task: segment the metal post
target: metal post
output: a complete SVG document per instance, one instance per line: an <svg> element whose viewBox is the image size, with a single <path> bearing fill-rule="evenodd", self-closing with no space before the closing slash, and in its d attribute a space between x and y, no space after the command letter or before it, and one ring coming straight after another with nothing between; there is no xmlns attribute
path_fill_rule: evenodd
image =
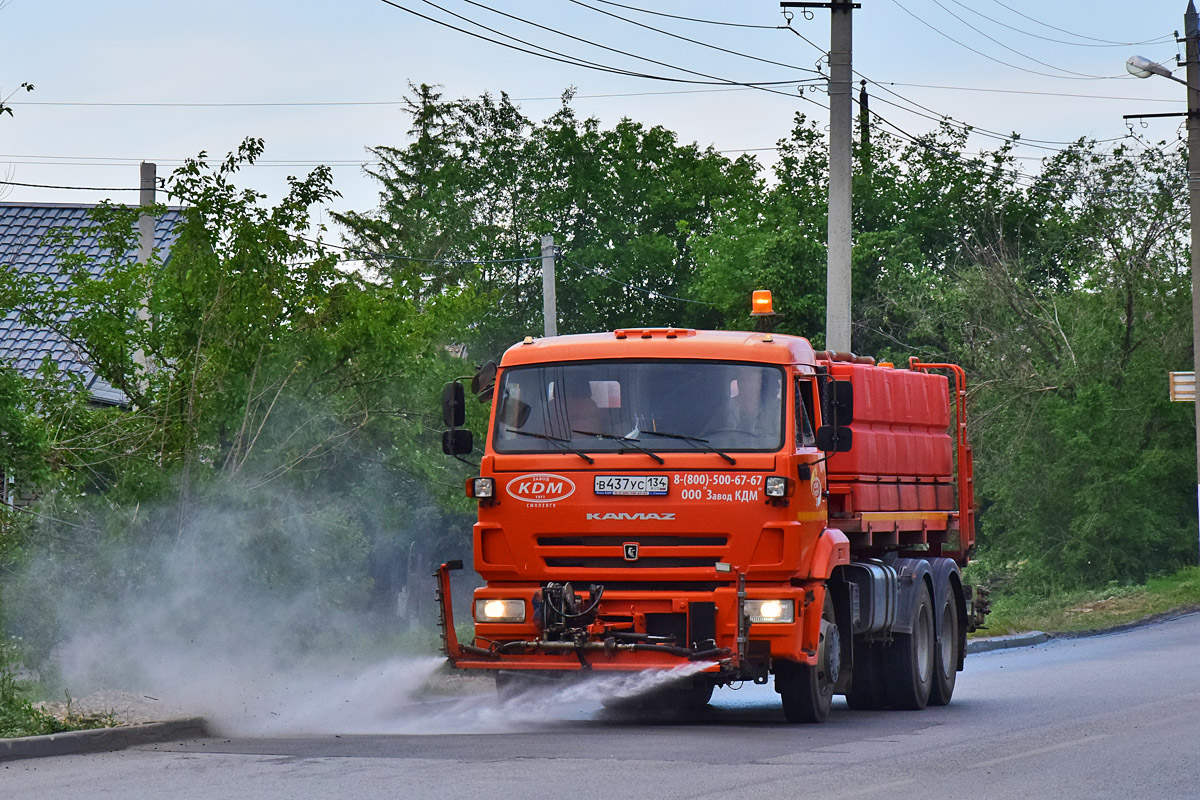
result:
<svg viewBox="0 0 1200 800"><path fill-rule="evenodd" d="M543 291L544 336L548 338L557 336L555 272L556 253L552 234L541 237L541 248Z"/></svg>
<svg viewBox="0 0 1200 800"><path fill-rule="evenodd" d="M860 146L861 156L861 169L863 174L869 177L871 170L869 110L869 98L866 79L860 80L859 105Z"/></svg>
<svg viewBox="0 0 1200 800"><path fill-rule="evenodd" d="M1186 60L1186 72L1188 107L1186 124L1188 135L1188 180L1190 205L1193 350L1195 375L1200 379L1200 21L1193 0L1189 0L1185 14ZM1200 520L1200 397L1195 404L1197 460L1197 498L1198 520Z"/></svg>
<svg viewBox="0 0 1200 800"><path fill-rule="evenodd" d="M830 4L831 20L830 78L828 91L830 104L828 215L826 327L826 350L851 352L851 186L852 108L852 0L833 0Z"/></svg>

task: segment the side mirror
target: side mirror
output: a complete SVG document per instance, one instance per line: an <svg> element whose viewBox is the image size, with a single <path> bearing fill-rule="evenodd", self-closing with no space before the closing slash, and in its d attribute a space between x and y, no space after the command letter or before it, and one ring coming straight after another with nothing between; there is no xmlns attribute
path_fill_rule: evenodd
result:
<svg viewBox="0 0 1200 800"><path fill-rule="evenodd" d="M476 395L480 402L486 402L493 396L497 371L497 365L491 360L481 366L471 380L471 391Z"/></svg>
<svg viewBox="0 0 1200 800"><path fill-rule="evenodd" d="M827 453L844 452L849 451L852 447L853 434L851 427L820 426L816 434L816 445L818 449Z"/></svg>
<svg viewBox="0 0 1200 800"><path fill-rule="evenodd" d="M818 428L816 435L816 444L820 450L831 453L849 451L852 446L853 434L850 425L853 420L853 384L848 381L829 381L824 387L822 404L824 413L823 425Z"/></svg>
<svg viewBox="0 0 1200 800"><path fill-rule="evenodd" d="M454 430L444 431L442 435L442 445L444 454L454 456L464 455L471 452L473 448L473 438L472 434L469 430L461 429L452 429Z"/></svg>
<svg viewBox="0 0 1200 800"><path fill-rule="evenodd" d="M849 381L832 381L826 385L827 400L826 408L832 408L832 423L838 426L847 426L853 422L853 413L854 401L853 384Z"/></svg>
<svg viewBox="0 0 1200 800"><path fill-rule="evenodd" d="M445 384L442 394L443 423L452 429L461 426L465 423L465 395L463 387L459 382L455 381Z"/></svg>

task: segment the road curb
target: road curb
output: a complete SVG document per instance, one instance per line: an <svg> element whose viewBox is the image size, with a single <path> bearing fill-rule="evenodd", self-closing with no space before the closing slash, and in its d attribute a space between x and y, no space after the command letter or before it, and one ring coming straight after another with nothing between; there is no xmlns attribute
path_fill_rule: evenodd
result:
<svg viewBox="0 0 1200 800"><path fill-rule="evenodd" d="M966 650L967 654L986 652L1001 649L1029 646L1044 643L1051 638L1049 634L1041 631L1032 631L1025 633L1003 636L976 639L968 641Z"/></svg>
<svg viewBox="0 0 1200 800"><path fill-rule="evenodd" d="M0 739L0 761L6 760L122 750L133 746L205 736L207 732L205 719L198 717L183 719L28 737Z"/></svg>

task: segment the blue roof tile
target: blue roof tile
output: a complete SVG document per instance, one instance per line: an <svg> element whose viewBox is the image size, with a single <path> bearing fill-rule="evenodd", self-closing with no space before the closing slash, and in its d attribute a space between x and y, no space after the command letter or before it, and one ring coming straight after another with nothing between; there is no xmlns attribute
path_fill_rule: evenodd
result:
<svg viewBox="0 0 1200 800"><path fill-rule="evenodd" d="M60 284L66 281L57 264L57 249L44 244L44 237L54 228L72 229L80 235L77 250L93 260L88 269L93 276L101 278L108 255L100 246L91 230L96 227L90 218L91 205L63 205L0 203L0 264L15 267L24 274L55 275ZM91 369L84 354L74 346L50 330L32 328L19 322L15 313L0 314L0 361L8 363L27 376L37 371L46 355L56 361L60 370L81 375L96 401L121 405L127 398ZM155 245L169 260L170 249L178 237L177 227L183 219L183 208L172 207L156 220Z"/></svg>

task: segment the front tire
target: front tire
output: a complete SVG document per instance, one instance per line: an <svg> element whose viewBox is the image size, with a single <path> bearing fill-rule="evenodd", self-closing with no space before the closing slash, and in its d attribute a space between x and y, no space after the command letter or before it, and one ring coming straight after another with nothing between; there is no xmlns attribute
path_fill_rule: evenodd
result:
<svg viewBox="0 0 1200 800"><path fill-rule="evenodd" d="M779 662L776 667L775 687L781 698L785 718L791 723L819 723L827 719L840 670L840 634L836 621L831 593L826 589L820 625L817 665L813 666L791 662Z"/></svg>
<svg viewBox="0 0 1200 800"><path fill-rule="evenodd" d="M922 579L917 590L912 610L912 633L895 634L887 653L888 675L887 687L889 705L897 709L917 710L925 708L929 700L934 680L935 649L933 608L927 584Z"/></svg>

